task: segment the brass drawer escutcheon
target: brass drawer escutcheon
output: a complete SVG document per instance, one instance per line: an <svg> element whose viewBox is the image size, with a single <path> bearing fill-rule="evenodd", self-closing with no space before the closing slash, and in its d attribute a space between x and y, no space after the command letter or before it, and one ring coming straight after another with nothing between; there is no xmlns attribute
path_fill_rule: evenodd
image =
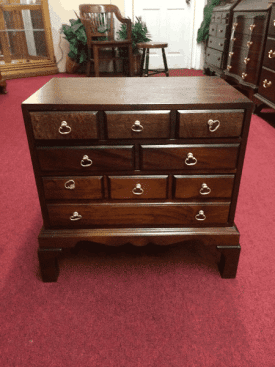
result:
<svg viewBox="0 0 275 367"><path fill-rule="evenodd" d="M272 82L267 80L266 78L263 82L263 86L264 88L268 88L272 86Z"/></svg>

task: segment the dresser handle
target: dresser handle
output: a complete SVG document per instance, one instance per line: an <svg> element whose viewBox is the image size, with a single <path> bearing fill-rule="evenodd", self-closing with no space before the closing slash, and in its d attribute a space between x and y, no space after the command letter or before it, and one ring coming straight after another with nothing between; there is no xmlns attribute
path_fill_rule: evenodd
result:
<svg viewBox="0 0 275 367"><path fill-rule="evenodd" d="M263 82L263 86L264 88L268 88L271 87L272 83L272 82L267 80L266 78Z"/></svg>
<svg viewBox="0 0 275 367"><path fill-rule="evenodd" d="M59 129L59 133L63 135L68 134L71 132L71 127L68 125L66 121L62 121L60 126Z"/></svg>
<svg viewBox="0 0 275 367"><path fill-rule="evenodd" d="M75 189L75 181L71 179L72 180L67 180L69 181L65 182L64 187L67 189L71 190Z"/></svg>
<svg viewBox="0 0 275 367"><path fill-rule="evenodd" d="M203 183L200 189L199 193L202 195L206 195L210 194L211 190L207 185L206 183Z"/></svg>
<svg viewBox="0 0 275 367"><path fill-rule="evenodd" d="M135 187L132 191L133 194L136 195L142 195L144 191L141 186L141 184L137 183Z"/></svg>
<svg viewBox="0 0 275 367"><path fill-rule="evenodd" d="M230 71L232 67L231 65L227 65L227 70Z"/></svg>
<svg viewBox="0 0 275 367"><path fill-rule="evenodd" d="M193 155L192 153L188 153L187 158L185 160L185 164L189 166L194 165L196 165L197 161L197 160Z"/></svg>
<svg viewBox="0 0 275 367"><path fill-rule="evenodd" d="M70 220L73 221L77 221L81 219L82 219L82 217L78 212L74 212L72 216L70 216Z"/></svg>
<svg viewBox="0 0 275 367"><path fill-rule="evenodd" d="M231 58L234 54L235 53L231 51L230 53L229 51L229 57Z"/></svg>
<svg viewBox="0 0 275 367"><path fill-rule="evenodd" d="M196 220L200 221L204 221L206 218L206 217L203 210L199 210L199 212L195 217Z"/></svg>
<svg viewBox="0 0 275 367"><path fill-rule="evenodd" d="M247 76L247 74L243 72L242 75L242 79L244 80Z"/></svg>
<svg viewBox="0 0 275 367"><path fill-rule="evenodd" d="M210 119L209 121L208 119L209 130L210 132L214 132L218 129L220 125L220 121L218 120L214 120ZM214 128L215 123L216 125Z"/></svg>
<svg viewBox="0 0 275 367"><path fill-rule="evenodd" d="M142 132L144 128L141 124L140 121L137 120L132 126L131 129L133 132Z"/></svg>
<svg viewBox="0 0 275 367"><path fill-rule="evenodd" d="M244 59L244 63L247 65L250 60L251 59L247 57Z"/></svg>
<svg viewBox="0 0 275 367"><path fill-rule="evenodd" d="M250 31L252 32L256 26L255 24L251 24L249 28Z"/></svg>
<svg viewBox="0 0 275 367"><path fill-rule="evenodd" d="M271 59L275 57L275 51L271 50L268 52L268 57Z"/></svg>
<svg viewBox="0 0 275 367"><path fill-rule="evenodd" d="M232 38L232 41L235 42L237 38Z"/></svg>
<svg viewBox="0 0 275 367"><path fill-rule="evenodd" d="M233 30L236 30L236 28L238 25L238 23L233 23Z"/></svg>
<svg viewBox="0 0 275 367"><path fill-rule="evenodd" d="M88 167L92 165L93 163L93 161L87 156L89 155L84 155L81 161L81 166L84 167ZM88 163L85 163L86 162Z"/></svg>
<svg viewBox="0 0 275 367"><path fill-rule="evenodd" d="M252 41L248 41L247 43L247 47L250 48L253 44L253 42Z"/></svg>

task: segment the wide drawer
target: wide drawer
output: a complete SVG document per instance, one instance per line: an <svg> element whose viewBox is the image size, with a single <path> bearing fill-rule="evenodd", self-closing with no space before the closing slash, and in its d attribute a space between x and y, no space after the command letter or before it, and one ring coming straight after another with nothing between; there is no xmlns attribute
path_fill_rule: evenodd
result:
<svg viewBox="0 0 275 367"><path fill-rule="evenodd" d="M259 86L258 93L266 98L272 102L275 103L275 72L262 68Z"/></svg>
<svg viewBox="0 0 275 367"><path fill-rule="evenodd" d="M43 183L45 196L46 200L75 199L102 199L103 195L102 176L83 177L79 176L71 176L69 177L43 177Z"/></svg>
<svg viewBox="0 0 275 367"><path fill-rule="evenodd" d="M227 200L231 198L234 181L234 175L202 175L198 176L178 175L174 176L175 183L174 185L175 189L174 196L176 199L195 200L201 201L202 200L212 200L216 199L223 200Z"/></svg>
<svg viewBox="0 0 275 367"><path fill-rule="evenodd" d="M236 12L234 16L233 25L234 29L239 33L244 34L264 34L265 28L266 13L259 13L253 17L248 17L248 13L247 12L243 13L238 13Z"/></svg>
<svg viewBox="0 0 275 367"><path fill-rule="evenodd" d="M275 39L267 39L264 55L263 66L264 66L275 71Z"/></svg>
<svg viewBox="0 0 275 367"><path fill-rule="evenodd" d="M114 176L109 176L110 190L110 195L111 199L137 199L141 200L146 199L167 199L167 182L168 176L130 176L126 177Z"/></svg>
<svg viewBox="0 0 275 367"><path fill-rule="evenodd" d="M203 204L159 203L137 203L133 204L127 203L104 203L100 204L51 204L47 205L49 217L50 227L80 228L91 227L105 227L116 226L121 227L128 226L133 227L144 226L191 226L198 227L202 226L223 225L227 224L230 205L229 203Z"/></svg>
<svg viewBox="0 0 275 367"><path fill-rule="evenodd" d="M97 111L88 112L76 111L70 112L30 112L31 120L35 139L98 139L97 115Z"/></svg>
<svg viewBox="0 0 275 367"><path fill-rule="evenodd" d="M107 128L108 139L126 139L131 138L131 139L154 138L169 138L170 126L170 111L134 111L128 112L114 111L110 112L106 112Z"/></svg>
<svg viewBox="0 0 275 367"><path fill-rule="evenodd" d="M141 146L142 158L142 170L187 170L224 169L236 169L239 146L239 144L214 144L212 145L177 145L155 146L153 145Z"/></svg>
<svg viewBox="0 0 275 367"><path fill-rule="evenodd" d="M224 51L225 48L227 44L227 40L226 39L216 38L211 36L209 37L208 46L210 47L220 51Z"/></svg>
<svg viewBox="0 0 275 367"><path fill-rule="evenodd" d="M207 63L215 66L219 68L223 67L222 66L223 58L223 53L219 51L212 49L208 47L206 53L206 61Z"/></svg>
<svg viewBox="0 0 275 367"><path fill-rule="evenodd" d="M132 170L134 167L133 146L128 146L118 147L114 146L110 147L104 147L101 146L97 147L40 147L37 149L37 153L40 165L42 171L79 171L83 172L104 171L115 171Z"/></svg>
<svg viewBox="0 0 275 367"><path fill-rule="evenodd" d="M241 135L244 115L244 110L223 110L219 111L211 110L194 111L182 110L178 110L179 130L179 138L201 138L218 137L216 138L225 137L236 137Z"/></svg>

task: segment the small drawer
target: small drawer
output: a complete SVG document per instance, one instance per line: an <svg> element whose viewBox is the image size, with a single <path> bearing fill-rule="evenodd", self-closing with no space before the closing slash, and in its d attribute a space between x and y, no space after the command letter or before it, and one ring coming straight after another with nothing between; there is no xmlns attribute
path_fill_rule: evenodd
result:
<svg viewBox="0 0 275 367"><path fill-rule="evenodd" d="M216 34L218 38L227 38L228 36L228 25L224 24L220 24L217 26L217 30Z"/></svg>
<svg viewBox="0 0 275 367"><path fill-rule="evenodd" d="M274 71L275 71L275 40L273 39L267 39L264 55L263 66L264 66Z"/></svg>
<svg viewBox="0 0 275 367"><path fill-rule="evenodd" d="M133 146L126 146L120 147L112 146L104 147L100 146L98 147L39 147L37 150L38 157L42 171L68 171L87 172L85 173L96 171L119 171L132 170L134 167Z"/></svg>
<svg viewBox="0 0 275 367"><path fill-rule="evenodd" d="M213 24L211 23L209 27L209 35L210 35L215 37L217 32L217 23L213 23Z"/></svg>
<svg viewBox="0 0 275 367"><path fill-rule="evenodd" d="M220 23L222 18L222 13L221 12L217 12L215 17L215 21L216 23Z"/></svg>
<svg viewBox="0 0 275 367"><path fill-rule="evenodd" d="M244 116L244 110L223 110L219 111L211 110L194 111L190 110L180 110L176 112L179 124L179 138L201 138L218 137L216 138L225 137L237 137L241 135Z"/></svg>
<svg viewBox="0 0 275 367"><path fill-rule="evenodd" d="M275 72L262 68L259 86L258 93L266 98L272 102L275 103Z"/></svg>
<svg viewBox="0 0 275 367"><path fill-rule="evenodd" d="M230 203L203 203L199 204L166 203L140 203L112 203L90 204L48 204L47 207L49 216L50 226L54 228L66 228L70 229L77 228L121 227L128 226L132 227L173 226L182 226L203 227L217 225L226 225L228 221Z"/></svg>
<svg viewBox="0 0 275 367"><path fill-rule="evenodd" d="M98 139L97 115L97 111L85 112L80 111L76 112L72 112L30 112L31 120L35 139Z"/></svg>
<svg viewBox="0 0 275 367"><path fill-rule="evenodd" d="M109 176L110 188L110 195L111 199L137 199L141 200L146 199L167 199L167 182L168 176L130 176L126 177L114 176Z"/></svg>
<svg viewBox="0 0 275 367"><path fill-rule="evenodd" d="M217 38L210 36L208 42L208 46L215 49L220 51L224 51L225 48L228 42L226 39Z"/></svg>
<svg viewBox="0 0 275 367"><path fill-rule="evenodd" d="M157 138L169 138L170 132L170 111L164 111L144 111L118 112L114 111L110 112L105 112L106 116L108 137L110 139L128 139Z"/></svg>
<svg viewBox="0 0 275 367"><path fill-rule="evenodd" d="M223 53L219 51L212 49L211 50L208 46L206 53L206 61L207 63L215 66L219 68L221 68L223 60Z"/></svg>
<svg viewBox="0 0 275 367"><path fill-rule="evenodd" d="M175 191L174 196L176 199L193 200L230 200L232 193L233 186L234 182L234 175L202 175L198 176L182 175L174 175L175 185Z"/></svg>
<svg viewBox="0 0 275 367"><path fill-rule="evenodd" d="M275 5L272 6L272 10L271 12L269 26L268 31L268 35L272 37L275 37Z"/></svg>
<svg viewBox="0 0 275 367"><path fill-rule="evenodd" d="M53 200L76 199L102 199L103 195L102 176L84 177L78 176L72 176L68 177L43 177L43 183L45 196L46 200Z"/></svg>
<svg viewBox="0 0 275 367"><path fill-rule="evenodd" d="M236 169L239 146L239 144L214 144L212 145L177 145L155 146L153 145L141 146L142 160L142 170L191 170L224 169Z"/></svg>

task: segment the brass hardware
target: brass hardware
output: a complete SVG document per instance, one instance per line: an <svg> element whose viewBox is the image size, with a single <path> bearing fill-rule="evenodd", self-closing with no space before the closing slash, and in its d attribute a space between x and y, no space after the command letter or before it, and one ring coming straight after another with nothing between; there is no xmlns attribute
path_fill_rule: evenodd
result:
<svg viewBox="0 0 275 367"><path fill-rule="evenodd" d="M222 33L223 31L223 29L219 29L219 32Z"/></svg>
<svg viewBox="0 0 275 367"><path fill-rule="evenodd" d="M197 160L193 155L192 153L188 153L187 156L187 158L185 160L185 164L189 166L196 165L197 161Z"/></svg>
<svg viewBox="0 0 275 367"><path fill-rule="evenodd" d="M236 38L232 38L232 41L235 42L236 40Z"/></svg>
<svg viewBox="0 0 275 367"><path fill-rule="evenodd" d="M59 129L59 133L63 135L68 134L71 132L71 127L68 125L66 121L62 121L60 126Z"/></svg>
<svg viewBox="0 0 275 367"><path fill-rule="evenodd" d="M236 28L238 25L238 23L233 23L233 30L236 30Z"/></svg>
<svg viewBox="0 0 275 367"><path fill-rule="evenodd" d="M232 57L234 54L235 53L231 51L230 53L229 51L229 57Z"/></svg>
<svg viewBox="0 0 275 367"><path fill-rule="evenodd" d="M227 70L230 71L232 67L231 65L227 65Z"/></svg>
<svg viewBox="0 0 275 367"><path fill-rule="evenodd" d="M64 185L65 188L71 190L75 189L75 181L71 179L67 181L66 181Z"/></svg>
<svg viewBox="0 0 275 367"><path fill-rule="evenodd" d="M77 221L81 219L82 219L82 217L78 212L74 212L72 216L70 216L70 220L73 221Z"/></svg>
<svg viewBox="0 0 275 367"><path fill-rule="evenodd" d="M243 72L242 75L242 79L244 80L247 76L247 74Z"/></svg>
<svg viewBox="0 0 275 367"><path fill-rule="evenodd" d="M247 64L248 64L248 63L250 60L251 59L247 57L244 59L244 63Z"/></svg>
<svg viewBox="0 0 275 367"><path fill-rule="evenodd" d="M251 24L249 28L251 32L253 31L256 26L255 24Z"/></svg>
<svg viewBox="0 0 275 367"><path fill-rule="evenodd" d="M275 51L271 50L268 52L268 57L271 59L275 57Z"/></svg>
<svg viewBox="0 0 275 367"><path fill-rule="evenodd" d="M252 41L248 41L247 43L247 47L250 48L253 44L253 42Z"/></svg>
<svg viewBox="0 0 275 367"><path fill-rule="evenodd" d="M132 126L131 129L133 132L142 132L144 128L141 124L140 121L137 120Z"/></svg>
<svg viewBox="0 0 275 367"><path fill-rule="evenodd" d="M142 195L144 191L142 188L140 183L137 183L135 187L132 191L133 194L136 195Z"/></svg>
<svg viewBox="0 0 275 367"><path fill-rule="evenodd" d="M271 87L272 83L272 82L267 80L266 78L263 82L263 86L264 88L268 88Z"/></svg>
<svg viewBox="0 0 275 367"><path fill-rule="evenodd" d="M222 48L223 44L224 43L219 43L219 47L220 45Z"/></svg>
<svg viewBox="0 0 275 367"><path fill-rule="evenodd" d="M206 195L210 194L211 190L207 185L206 183L203 183L199 191L200 194L202 195Z"/></svg>
<svg viewBox="0 0 275 367"><path fill-rule="evenodd" d="M208 120L209 130L210 132L214 132L218 129L220 125L220 121L218 120L214 120L210 119Z"/></svg>
<svg viewBox="0 0 275 367"><path fill-rule="evenodd" d="M203 210L199 210L199 212L195 217L196 220L200 221L204 221L206 218L206 217Z"/></svg>
<svg viewBox="0 0 275 367"><path fill-rule="evenodd" d="M93 163L93 161L87 156L89 155L84 155L81 161L81 166L84 167L88 167L92 165Z"/></svg>

